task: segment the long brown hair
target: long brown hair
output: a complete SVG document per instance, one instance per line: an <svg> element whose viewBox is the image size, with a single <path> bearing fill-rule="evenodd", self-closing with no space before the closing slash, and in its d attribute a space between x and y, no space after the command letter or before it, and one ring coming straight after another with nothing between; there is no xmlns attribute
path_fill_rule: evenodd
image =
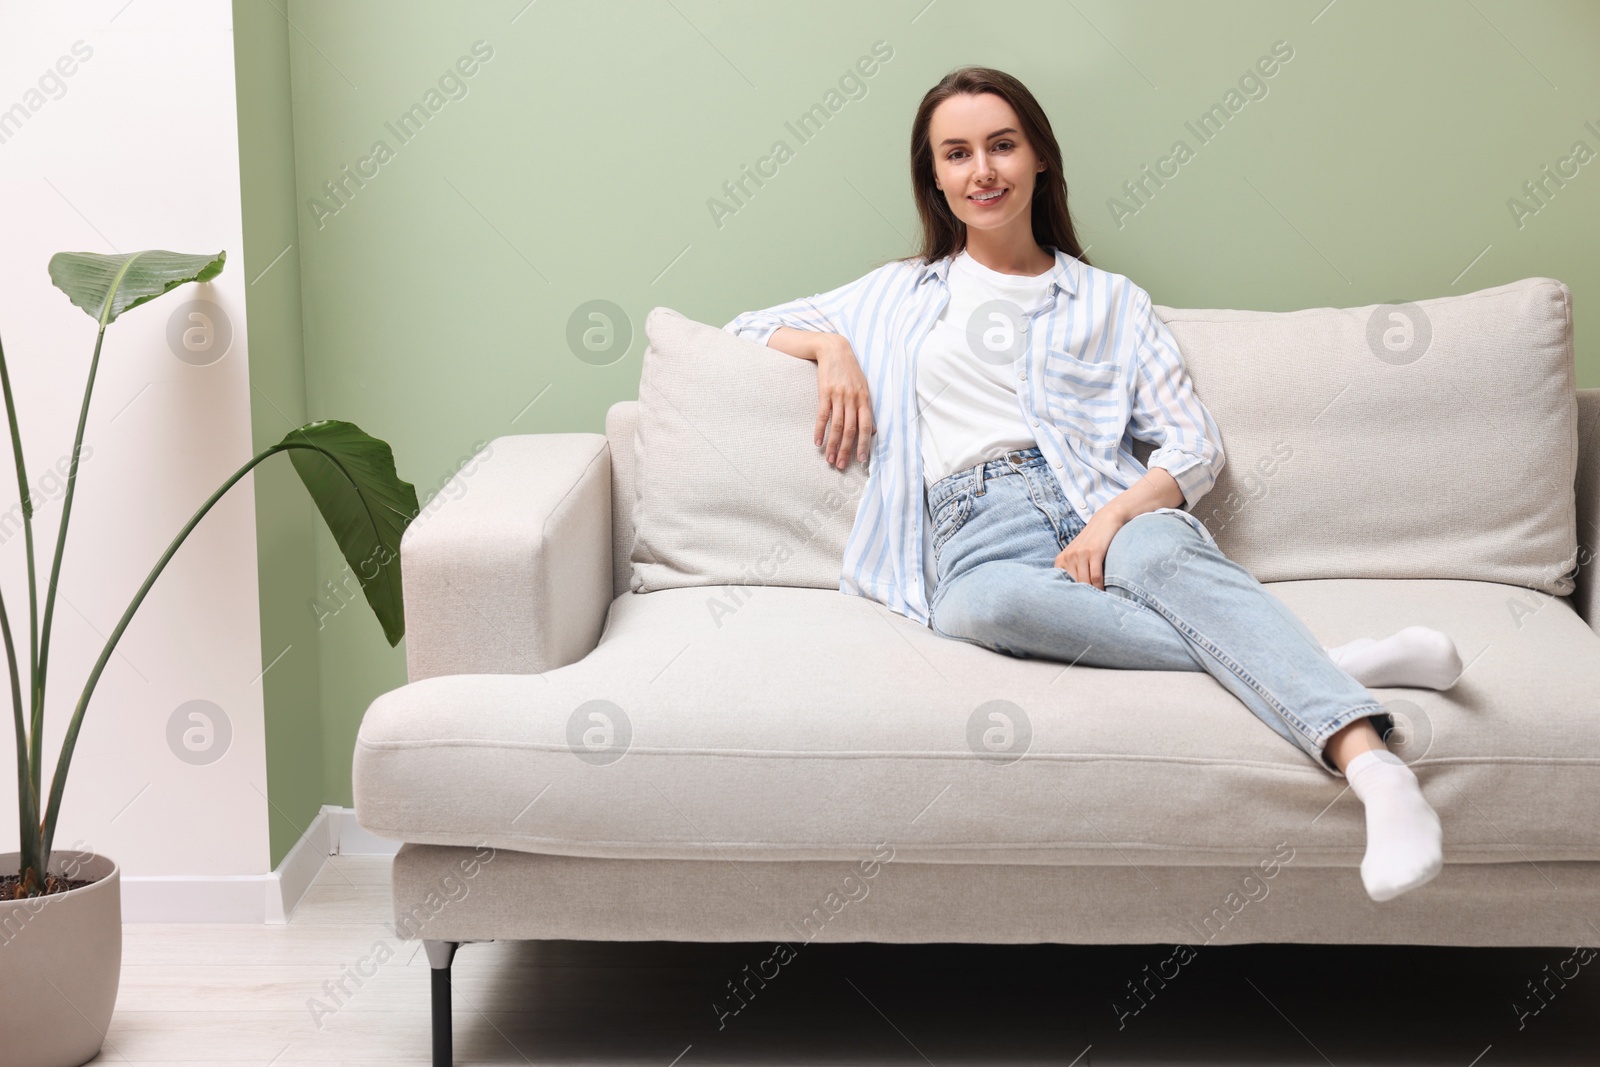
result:
<svg viewBox="0 0 1600 1067"><path fill-rule="evenodd" d="M921 251L902 260L919 259L927 264L960 251L966 245L966 225L952 213L943 191L936 186L929 130L932 114L939 104L955 95L993 93L1007 102L1017 114L1026 139L1047 168L1037 175L1031 206L1032 235L1039 245L1059 249L1087 264L1071 218L1060 150L1046 115L1031 92L1015 77L993 68L967 66L948 73L924 97L914 117L911 141L912 189L924 232Z"/></svg>

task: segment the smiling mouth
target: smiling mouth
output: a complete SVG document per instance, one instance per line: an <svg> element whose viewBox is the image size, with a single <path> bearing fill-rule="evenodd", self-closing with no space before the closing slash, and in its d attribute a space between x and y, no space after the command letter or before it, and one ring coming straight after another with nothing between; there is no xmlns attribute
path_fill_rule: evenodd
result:
<svg viewBox="0 0 1600 1067"><path fill-rule="evenodd" d="M1000 190L994 195L983 198L976 195L970 195L966 198L971 202L983 206L993 205L999 203L1004 197L1009 190Z"/></svg>

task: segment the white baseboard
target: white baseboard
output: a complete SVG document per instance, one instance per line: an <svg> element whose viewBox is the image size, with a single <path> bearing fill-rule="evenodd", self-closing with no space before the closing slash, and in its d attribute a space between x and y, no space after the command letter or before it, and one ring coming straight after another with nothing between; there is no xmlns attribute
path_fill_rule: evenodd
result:
<svg viewBox="0 0 1600 1067"><path fill-rule="evenodd" d="M352 809L326 804L273 872L253 875L123 876L121 880L122 915L124 923L285 923L331 855L383 856L395 854L401 842L376 837L357 825Z"/></svg>
<svg viewBox="0 0 1600 1067"><path fill-rule="evenodd" d="M402 842L373 835L358 825L352 808L325 805L321 811L329 817L333 832L334 850L337 854L367 856L393 856L398 850Z"/></svg>

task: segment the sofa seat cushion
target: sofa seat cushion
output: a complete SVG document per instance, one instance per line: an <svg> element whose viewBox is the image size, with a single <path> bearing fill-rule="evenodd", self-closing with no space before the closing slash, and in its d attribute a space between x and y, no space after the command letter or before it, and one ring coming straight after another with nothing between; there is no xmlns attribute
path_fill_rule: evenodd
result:
<svg viewBox="0 0 1600 1067"><path fill-rule="evenodd" d="M380 836L425 844L478 845L568 856L694 859L863 860L884 842L905 862L1185 865L1267 861L1286 845L1299 865L1357 866L1365 845L1363 810L1344 782L1283 740L1205 673L1106 670L1010 657L936 635L871 601L831 591L770 586L741 590L687 588L617 597L599 646L581 661L538 675L458 675L419 680L374 701L360 728L353 772L358 823ZM1327 578L1268 586L1327 646L1424 623L1453 636L1467 668L1452 690L1374 689L1406 735L1394 749L1412 763L1443 822L1446 862L1600 861L1600 747L1600 640L1563 599L1486 581ZM981 707L997 699L1016 711L1012 750L985 748Z"/></svg>

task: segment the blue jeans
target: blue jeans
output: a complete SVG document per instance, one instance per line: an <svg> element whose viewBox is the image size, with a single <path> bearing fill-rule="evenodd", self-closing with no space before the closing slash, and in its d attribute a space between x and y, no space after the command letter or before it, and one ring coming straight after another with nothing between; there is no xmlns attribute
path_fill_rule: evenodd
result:
<svg viewBox="0 0 1600 1067"><path fill-rule="evenodd" d="M1325 753L1326 740L1356 719L1371 716L1381 737L1393 729L1393 720L1367 689L1334 663L1304 623L1241 566L1226 557L1183 520L1171 514L1149 513L1136 516L1116 532L1103 561L1103 591L1054 566L1055 558L1085 526L1036 446L951 474L927 489L938 580L930 607L934 632L1019 658L1041 658L1104 668L1208 672L1262 721L1339 778L1342 774Z"/></svg>

